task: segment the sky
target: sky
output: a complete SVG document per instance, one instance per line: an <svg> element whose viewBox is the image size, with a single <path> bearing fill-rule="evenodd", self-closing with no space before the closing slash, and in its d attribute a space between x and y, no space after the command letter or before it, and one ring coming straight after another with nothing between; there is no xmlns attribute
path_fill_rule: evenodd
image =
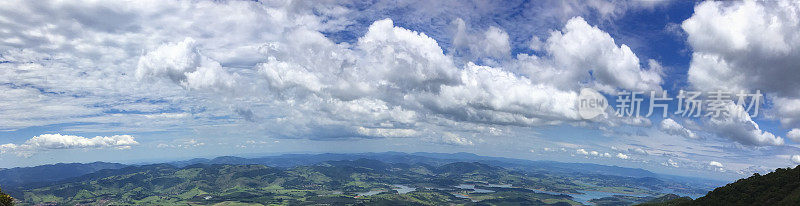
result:
<svg viewBox="0 0 800 206"><path fill-rule="evenodd" d="M62 162L108 162L141 163L226 155L251 156L287 153L362 152L468 152L481 155L568 162L584 162L646 169L661 173L729 180L800 164L800 40L800 1L737 1L715 2L664 1L420 1L408 0L344 1L29 1L0 1L0 168L41 165ZM701 93L700 116L675 113L683 105L680 91ZM588 96L605 98L609 106L595 110L598 115L586 118L577 103ZM639 92L641 116L617 115L631 92ZM672 98L651 104L651 92ZM660 104L668 109L654 109L655 115L646 116L649 108ZM714 94L727 94L727 98L715 98Z"/></svg>

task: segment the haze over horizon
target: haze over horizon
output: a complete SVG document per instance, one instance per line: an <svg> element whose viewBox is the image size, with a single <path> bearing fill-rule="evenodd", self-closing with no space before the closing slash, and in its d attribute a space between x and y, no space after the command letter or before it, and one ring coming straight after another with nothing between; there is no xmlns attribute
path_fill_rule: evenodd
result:
<svg viewBox="0 0 800 206"><path fill-rule="evenodd" d="M423 152L449 153L464 152L485 156L587 163L646 169L657 173L731 180L800 164L800 38L800 2L784 1L769 2L597 1L291 1L29 1L13 0L0 3L0 168L22 167L65 162L115 162L126 163L206 157L298 153ZM698 115L686 114L681 91L702 93L701 97L713 100L715 92L730 92L724 101L708 101ZM587 96L581 89L589 89L608 101L608 106L589 118L577 104ZM631 92L641 92L641 115L637 117L621 99ZM652 112L651 92L671 98ZM763 97L759 102L736 95Z"/></svg>

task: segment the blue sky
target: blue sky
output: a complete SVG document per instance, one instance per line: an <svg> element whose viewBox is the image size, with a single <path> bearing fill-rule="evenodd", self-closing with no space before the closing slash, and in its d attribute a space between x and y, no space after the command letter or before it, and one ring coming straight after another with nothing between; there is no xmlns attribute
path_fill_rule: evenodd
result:
<svg viewBox="0 0 800 206"><path fill-rule="evenodd" d="M282 0L257 2L227 1L85 2L9 1L0 4L0 76L0 167L28 166L60 162L107 161L133 163L228 155L251 156L286 153L355 152L470 152L482 155L571 162L585 162L641 168L664 173L730 179L800 164L800 90L800 40L797 2L569 1L348 1L312 2ZM610 108L603 117L582 119L576 105L582 87L601 92L614 107L618 91L666 91L673 99L680 91L760 91L765 95L757 117L728 116L691 118L673 114L643 118L617 117ZM725 107L737 115L740 109L731 100ZM677 108L677 101L669 101L670 112Z"/></svg>

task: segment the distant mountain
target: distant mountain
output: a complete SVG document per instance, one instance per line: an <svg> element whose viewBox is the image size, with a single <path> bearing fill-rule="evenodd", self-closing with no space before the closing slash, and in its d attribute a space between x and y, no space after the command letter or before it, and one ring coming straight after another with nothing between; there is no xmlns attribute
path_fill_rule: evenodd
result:
<svg viewBox="0 0 800 206"><path fill-rule="evenodd" d="M551 161L538 161L518 159L498 157L481 156L469 153L427 153L417 152L410 155L414 155L433 158L458 160L462 161L466 160L471 161L478 161L491 163L506 167L509 166L524 166L540 168L546 168L549 172L566 173L574 173L610 175L632 177L658 177L658 175L647 170L635 168L629 168L586 163L567 163Z"/></svg>
<svg viewBox="0 0 800 206"><path fill-rule="evenodd" d="M255 158L245 158L225 156L212 159L197 159L168 163L180 167L196 163L211 164L257 164L285 168L316 164L329 161L336 161L366 159L372 159L388 163L421 164L436 166L457 162L478 162L488 165L526 172L533 174L565 176L576 178L588 176L595 176L594 178L604 180L598 183L607 186L624 183L628 184L633 183L638 187L647 188L651 190L661 190L696 196L724 184L724 182L695 178L657 174L643 169L619 167L587 163L567 163L551 161L536 161L510 158L481 156L470 153L435 153L421 152L413 153L391 152L381 153L321 154L288 154Z"/></svg>
<svg viewBox="0 0 800 206"><path fill-rule="evenodd" d="M30 167L20 167L0 170L0 185L8 190L18 186L36 183L57 181L84 175L105 169L117 169L125 167L126 165L115 163L96 162L92 163L63 163Z"/></svg>
<svg viewBox="0 0 800 206"><path fill-rule="evenodd" d="M137 205L205 205L242 203L300 205L334 204L339 205L444 205L448 204L471 205L503 204L519 202L543 205L573 205L578 204L567 195L541 193L527 188L549 188L553 191L576 193L581 186L565 180L556 181L550 177L543 179L476 162L457 162L436 166L421 164L388 163L372 159L358 159L321 162L315 165L294 167L289 169L257 165L223 164L197 164L179 167L169 164L132 166L114 170L101 170L94 173L48 185L24 189L19 197L26 204L51 204L74 205L110 204ZM395 191L398 187L416 188L405 192ZM496 187L491 184L510 184L516 187Z"/></svg>
<svg viewBox="0 0 800 206"><path fill-rule="evenodd" d="M211 159L199 158L161 164L133 166L113 163L65 164L46 165L27 168L0 169L0 185L10 194L17 196L21 195L19 186L38 187L60 182L70 181L74 182L118 175L134 171L146 172L154 167L175 169L199 164L208 165L263 165L283 169L291 169L297 167L322 166L345 166L376 171L382 171L387 167L403 168L412 167L419 172L431 174L439 174L443 178L433 179L441 183L452 182L447 175L448 171L467 172L473 171L477 174L483 174L482 178L497 177L503 175L492 173L497 167L512 172L537 177L543 180L538 189L553 191L564 189L550 186L552 184L564 184L564 182L552 181L562 179L575 179L583 182L591 180L591 184L601 187L612 187L621 186L640 189L619 192L632 192L636 190L646 189L650 191L662 192L666 191L684 194L702 194L718 185L709 186L708 181L687 178L682 181L680 177L655 174L646 170L584 163L565 163L550 161L536 161L507 158L481 156L469 153L416 153L385 152L381 153L327 154L288 154L255 158L224 156ZM708 184L695 184L691 182L705 182ZM479 165L465 164L463 163L479 163Z"/></svg>
<svg viewBox="0 0 800 206"><path fill-rule="evenodd" d="M281 155L252 158L245 158L229 156L218 157L211 159L199 158L183 161L177 161L168 163L180 167L199 163L208 164L258 164L276 167L288 168L298 166L307 166L329 161L355 160L360 159L374 159L389 163L405 163L407 164L422 163L433 165L440 165L459 161L465 159L443 159L432 157L428 157L405 153L395 152L385 152L381 153L352 153L346 154L334 153L312 154L285 154Z"/></svg>
<svg viewBox="0 0 800 206"><path fill-rule="evenodd" d="M535 161L509 158L481 156L469 153L413 153L386 152L382 153L370 153L336 154L327 153L323 154L289 154L274 156L255 158L246 158L227 156L219 157L212 159L205 159L201 158L184 161L169 162L178 167L199 163L208 164L259 164L277 167L290 167L315 164L328 161L368 159L373 159L385 162L394 163L402 163L411 164L420 163L434 165L441 165L454 162L477 162L504 167L515 167L544 170L555 173L571 173L594 174L609 175L631 177L658 177L659 175L643 169L618 167L587 163L566 163L551 161Z"/></svg>

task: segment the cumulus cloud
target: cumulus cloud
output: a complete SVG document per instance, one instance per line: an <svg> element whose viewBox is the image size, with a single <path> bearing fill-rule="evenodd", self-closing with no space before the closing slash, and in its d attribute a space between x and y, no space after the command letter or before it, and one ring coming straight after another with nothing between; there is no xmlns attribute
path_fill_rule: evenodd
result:
<svg viewBox="0 0 800 206"><path fill-rule="evenodd" d="M355 23L348 18L352 11L332 3L216 1L88 2L45 2L6 1L0 5L3 28L14 28L13 32L3 33L0 52L0 81L11 83L0 85L0 104L0 121L2 129L16 129L31 126L80 121L120 126L113 129L142 130L164 130L235 124L257 133L267 131L271 136L290 138L374 138L443 136L442 142L460 145L474 145L467 134L440 135L454 127L481 127L499 125L535 126L582 122L574 105L579 87L589 86L601 89L659 89L661 79L656 62L648 60L645 67L628 46L618 43L606 32L578 17L570 19L542 41L543 54L510 56L517 39L499 25L473 29L453 18L445 18L463 29L452 34L455 38L438 41L429 34L398 26L391 18L365 21L364 30L347 41L335 41L334 34ZM458 60L441 45L451 43L457 49L466 49L476 55ZM597 122L605 124L645 124L638 120L614 120ZM504 60L480 66L484 57ZM42 111L23 116L21 111ZM87 14L104 14L101 19Z"/></svg>
<svg viewBox="0 0 800 206"><path fill-rule="evenodd" d="M395 26L389 18L372 23L368 29L367 33L356 42L356 50L351 50L334 44L320 35L311 35L299 42L276 42L270 45L265 53L269 55L267 62L257 66L259 72L266 78L271 90L288 99L309 101L318 98L324 103L337 102L347 103L355 100L377 101L400 110L408 109L412 112L432 113L453 120L492 124L541 125L559 124L564 122L579 121L574 105L577 96L575 92L547 82L537 82L501 68L468 63L461 69L457 68L450 57L446 56L435 40L421 33ZM306 56L291 55L308 51L317 52ZM378 134L361 129L360 134Z"/></svg>
<svg viewBox="0 0 800 206"><path fill-rule="evenodd" d="M155 147L158 148L181 148L185 149L203 146L206 145L205 143L200 141L196 139L184 139L180 140L176 140L169 144L165 143L160 143Z"/></svg>
<svg viewBox="0 0 800 206"><path fill-rule="evenodd" d="M800 155L792 155L790 159L794 164L800 164Z"/></svg>
<svg viewBox="0 0 800 206"><path fill-rule="evenodd" d="M182 141L181 143L176 146L179 147L186 148L193 147L197 147L205 145L205 143L203 142L201 142L195 139L190 139L188 140Z"/></svg>
<svg viewBox="0 0 800 206"><path fill-rule="evenodd" d="M779 119L781 124L792 127L800 126L800 109L800 98L786 97L776 97L773 104L776 108L774 110Z"/></svg>
<svg viewBox="0 0 800 206"><path fill-rule="evenodd" d="M470 140L465 138L464 138L453 133L447 132L445 132L441 137L441 143L453 145L467 146L468 145L470 146L475 144Z"/></svg>
<svg viewBox="0 0 800 206"><path fill-rule="evenodd" d="M720 89L735 92L742 90L751 91L758 89L774 98L775 114L786 127L798 127L797 117L800 112L796 104L800 99L800 84L797 80L800 76L800 41L800 21L797 17L797 12L800 7L800 3L793 1L760 2L756 1L744 1L742 2L702 2L695 7L695 13L681 25L688 36L688 42L693 51L687 80L696 88L704 90L713 90Z"/></svg>
<svg viewBox="0 0 800 206"><path fill-rule="evenodd" d="M576 153L585 155L589 155L589 151L588 153L585 149L578 149L577 148Z"/></svg>
<svg viewBox="0 0 800 206"><path fill-rule="evenodd" d="M672 135L682 136L687 138L694 139L698 138L696 134L692 131L688 129L683 127L683 126L672 119L668 118L663 120L662 121L659 128L661 131L666 133Z"/></svg>
<svg viewBox="0 0 800 206"><path fill-rule="evenodd" d="M472 59L487 58L493 58L497 59L510 58L511 52L511 48L509 40L509 35L504 31L496 27L490 27L482 34L472 34L468 33L466 24L464 20L458 17L453 23L456 28L455 34L453 36L453 47L455 47L455 53L459 55L464 55Z"/></svg>
<svg viewBox="0 0 800 206"><path fill-rule="evenodd" d="M800 143L800 129L796 128L795 128L786 133L786 137L792 140L793 142Z"/></svg>
<svg viewBox="0 0 800 206"><path fill-rule="evenodd" d="M800 96L800 92L793 88L800 87L800 83L794 81L799 73L794 69L800 66L800 53L797 49L800 45L800 34L794 31L800 30L800 21L796 16L796 12L800 6L797 2L783 1L767 4L763 2L745 1L741 2L703 2L697 6L692 17L683 22L682 28L688 33L688 41L692 47L694 52L689 74L689 81L700 88L719 89L729 89L736 91L743 89L761 88L787 96Z"/></svg>
<svg viewBox="0 0 800 206"><path fill-rule="evenodd" d="M648 155L648 152L641 148L629 148L628 151L632 153L643 155Z"/></svg>
<svg viewBox="0 0 800 206"><path fill-rule="evenodd" d="M615 156L618 158L621 159L629 159L629 156L625 154L619 153Z"/></svg>
<svg viewBox="0 0 800 206"><path fill-rule="evenodd" d="M358 133L366 136L377 137L413 137L417 136L417 132L412 129L404 129L382 128L369 128L359 127L357 130Z"/></svg>
<svg viewBox="0 0 800 206"><path fill-rule="evenodd" d="M766 174L774 171L774 169L765 167L763 166L754 165L743 169L736 171L738 174L743 175L750 175L758 173L759 174Z"/></svg>
<svg viewBox="0 0 800 206"><path fill-rule="evenodd" d="M662 163L662 165L667 166L673 167L677 168L680 167L680 166L677 161L674 160L670 158L666 162Z"/></svg>
<svg viewBox="0 0 800 206"><path fill-rule="evenodd" d="M720 167L724 167L722 166L724 165L719 162L714 161L710 161L709 164L711 166L718 167L722 168Z"/></svg>
<svg viewBox="0 0 800 206"><path fill-rule="evenodd" d="M232 86L236 75L228 66L249 67L265 59L258 52L262 44L280 35L288 25L318 27L316 15L307 15L307 10L287 11L284 5L277 3L268 5L254 2L171 1L131 2L112 2L4 1L1 7L2 28L15 28L13 32L3 34L2 39L14 41L0 41L0 81L4 82L2 95L16 95L12 98L0 98L13 100L19 105L0 112L3 129L17 129L29 126L48 125L66 122L92 122L98 125L114 125L117 130L135 125L138 129L170 129L174 122L155 121L144 124L127 114L113 114L124 117L112 117L104 111L119 111L137 113L161 113L166 110L181 110L192 107L204 107L209 112L216 112L219 105L191 101L201 96L157 81L138 81L137 76L143 79L164 78L171 84L178 84L187 89L198 90ZM203 123L196 121L181 122L183 127ZM19 110L27 110L24 118L16 117Z"/></svg>
<svg viewBox="0 0 800 206"><path fill-rule="evenodd" d="M730 115L722 115L718 117L709 118L705 125L707 129L720 137L730 139L744 145L757 146L784 145L784 139L769 132L761 130L758 124L752 120L750 116L743 107L732 102L728 101L723 107L726 111L730 111Z"/></svg>
<svg viewBox="0 0 800 206"><path fill-rule="evenodd" d="M472 33L476 36L482 36L485 30L493 26L508 31L512 49L524 49L532 34L543 34L576 16L582 16L594 19L612 20L624 16L627 12L650 9L667 4L671 1L623 1L619 0L581 1L572 0L562 1L530 1L480 2L477 7L475 2L465 1L439 1L435 2L415 0L395 1L380 0L367 2L361 1L336 1L348 5L358 5L358 12L349 11L344 13L347 18L344 22L373 22L387 15L386 11L391 11L391 17L409 28L418 29L439 40L443 48L450 48L457 32L440 29L454 26L456 19L462 19L466 24L467 33ZM347 25L357 31L367 26L356 24ZM515 18L496 14L517 14ZM345 31L346 35L358 32Z"/></svg>
<svg viewBox="0 0 800 206"><path fill-rule="evenodd" d="M21 144L15 144L11 143L0 145L0 149L3 153L11 151L26 155L37 151L44 150L73 149L80 148L105 148L128 149L135 145L139 144L133 136L127 135L99 136L88 138L80 136L56 134L44 134L37 136L35 136Z"/></svg>
<svg viewBox="0 0 800 206"><path fill-rule="evenodd" d="M181 42L165 44L153 51L147 53L139 59L135 74L138 79L151 78L162 75L187 88L195 89L212 88L232 88L235 81L233 76L224 71L220 63L209 58L199 53L197 46L197 42L191 37L187 37Z"/></svg>
<svg viewBox="0 0 800 206"><path fill-rule="evenodd" d="M530 76L536 76L538 81L547 82L552 82L557 85L578 86L573 83L595 79L594 85L598 89L609 92L617 88L640 91L660 90L661 78L656 61L650 61L650 70L640 67L640 60L626 44L618 46L613 38L607 33L594 26L589 25L583 18L577 17L568 21L562 31L554 31L546 41L545 49L552 56L555 67L526 67ZM540 61L537 59L531 59L528 61ZM588 72L592 71L590 76Z"/></svg>
<svg viewBox="0 0 800 206"><path fill-rule="evenodd" d="M468 64L461 74L461 85L449 86L443 86L439 94L435 96L422 96L422 102L433 110L449 114L461 119L482 122L511 124L532 125L552 124L552 121L574 121L579 118L575 109L575 101L577 101L577 93L569 91L563 91L544 84L535 84L526 78L517 76L511 73L498 68Z"/></svg>
<svg viewBox="0 0 800 206"><path fill-rule="evenodd" d="M71 135L51 134L41 134L43 135L36 136L28 140L23 144L33 148L50 149L60 149L83 148L117 147L124 147L138 144L131 135L98 136L91 138Z"/></svg>
<svg viewBox="0 0 800 206"><path fill-rule="evenodd" d="M726 170L723 165L722 163L715 161L710 161L708 165L710 168L712 170L720 172L725 172Z"/></svg>

